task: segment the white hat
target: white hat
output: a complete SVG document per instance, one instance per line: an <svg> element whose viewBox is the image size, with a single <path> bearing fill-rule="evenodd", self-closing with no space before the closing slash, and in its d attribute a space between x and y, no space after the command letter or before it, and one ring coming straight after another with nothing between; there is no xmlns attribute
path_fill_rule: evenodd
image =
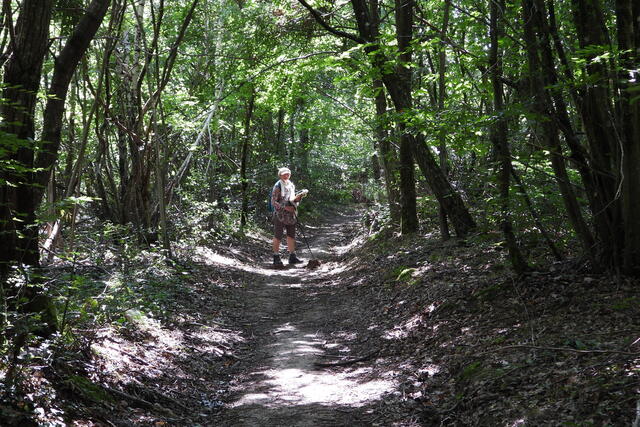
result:
<svg viewBox="0 0 640 427"><path fill-rule="evenodd" d="M290 169L286 167L283 167L278 170L278 177L282 176L284 174L290 174L291 176L291 172Z"/></svg>

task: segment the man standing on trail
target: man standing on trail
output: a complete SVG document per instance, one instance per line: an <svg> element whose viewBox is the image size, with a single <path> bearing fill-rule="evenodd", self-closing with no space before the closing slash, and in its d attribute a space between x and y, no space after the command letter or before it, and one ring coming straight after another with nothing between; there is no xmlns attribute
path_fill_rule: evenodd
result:
<svg viewBox="0 0 640 427"><path fill-rule="evenodd" d="M289 253L289 264L293 265L304 262L297 257L295 252L296 248L295 236L297 219L296 216L296 210L303 194L296 196L295 190L295 186L290 180L291 173L290 169L283 167L278 170L278 175L279 179L274 185L271 197L271 203L274 209L273 219L274 225L273 254L273 267L283 267L279 252L281 240L286 228L287 240L287 246Z"/></svg>

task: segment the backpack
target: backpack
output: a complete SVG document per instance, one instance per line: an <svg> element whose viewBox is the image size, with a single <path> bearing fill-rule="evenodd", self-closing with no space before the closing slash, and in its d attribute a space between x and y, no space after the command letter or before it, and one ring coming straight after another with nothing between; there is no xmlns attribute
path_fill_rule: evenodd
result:
<svg viewBox="0 0 640 427"><path fill-rule="evenodd" d="M274 212L274 208L271 202L273 194L273 191L274 193L276 187L281 185L279 179L273 186L269 195L267 206L268 211L270 212Z"/></svg>

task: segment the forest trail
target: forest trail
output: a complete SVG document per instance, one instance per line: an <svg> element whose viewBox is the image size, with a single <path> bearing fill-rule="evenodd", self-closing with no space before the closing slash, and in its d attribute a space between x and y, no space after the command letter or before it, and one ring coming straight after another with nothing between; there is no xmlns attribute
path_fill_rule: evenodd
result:
<svg viewBox="0 0 640 427"><path fill-rule="evenodd" d="M349 367L317 366L317 362L328 364L355 359L363 354L353 354L349 342L358 340L361 333L350 326L350 316L358 309L357 303L341 297L334 273L340 269L340 259L351 237L347 234L356 227L359 216L355 214L333 216L319 227L305 229L313 254L322 261L322 266L314 271L301 267L273 271L265 266L250 271L245 285L235 299L243 302L239 310L246 317L238 321L245 326L246 341L241 352L235 354L239 360L232 368L233 386L225 408L216 416L215 425L253 426L300 426L345 425L362 423L375 412L369 407L394 388L392 380L383 378L355 362ZM298 253L308 261L309 252L300 235Z"/></svg>

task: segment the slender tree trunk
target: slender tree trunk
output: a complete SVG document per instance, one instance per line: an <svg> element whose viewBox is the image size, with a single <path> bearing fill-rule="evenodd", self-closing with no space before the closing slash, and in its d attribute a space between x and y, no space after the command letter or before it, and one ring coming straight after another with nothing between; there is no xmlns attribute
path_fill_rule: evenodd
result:
<svg viewBox="0 0 640 427"><path fill-rule="evenodd" d="M460 193L455 190L451 184L443 174L431 150L427 145L423 136L419 135L415 140L414 148L414 152L416 160L431 189L439 202L445 209L458 237L463 237L476 228L476 224L465 205Z"/></svg>
<svg viewBox="0 0 640 427"><path fill-rule="evenodd" d="M510 215L510 187L511 155L508 140L508 129L503 102L504 97L502 79L502 54L499 48L499 41L503 34L503 24L505 4L505 0L490 0L490 26L491 44L489 56L489 66L491 70L491 78L493 90L494 116L496 121L491 131L491 138L497 162L497 179L499 194L499 208L500 224L508 251L511 264L518 275L522 274L529 269L528 265L519 248L513 230Z"/></svg>
<svg viewBox="0 0 640 427"><path fill-rule="evenodd" d="M276 164L279 164L277 160L283 158L285 153L284 146L284 127L285 111L281 106L278 111L277 120L277 126L276 139L274 149L274 153L276 160Z"/></svg>
<svg viewBox="0 0 640 427"><path fill-rule="evenodd" d="M556 113L554 119L564 134L567 144L571 150L571 156L580 174L585 187L590 209L593 215L593 222L599 248L594 248L592 257L597 256L595 263L604 266L613 266L614 247L622 242L616 243L614 236L616 225L611 222L620 215L613 194L615 186L615 178L618 169L611 161L610 152L616 149L607 147L616 142L603 140L596 142L592 138L599 138L598 134L603 135L598 129L602 124L593 123L593 112L588 105L593 96L589 91L576 87L575 80L557 29L553 0L547 2L549 20L542 0L534 0L536 5L535 20L541 40L541 51L545 75L548 79L546 87L556 87L558 80L551 51L549 38L553 39L553 44L558 55L564 76L568 82L571 97L582 119L583 125L586 130L590 148L589 153L579 140L569 118L568 109L559 91L553 91L552 95ZM605 112L596 114L609 122L608 99L603 99L596 108ZM603 42L608 37L600 35L599 40ZM605 95L601 90L600 95Z"/></svg>
<svg viewBox="0 0 640 427"><path fill-rule="evenodd" d="M167 257L171 257L171 249L168 230L168 224L166 212L166 208L164 188L164 176L161 165L161 153L160 146L161 141L158 137L158 140L154 141L155 149L155 164L156 186L156 196L158 200L159 207L158 208L160 220L160 225L163 248L166 252Z"/></svg>
<svg viewBox="0 0 640 427"><path fill-rule="evenodd" d="M443 40L446 40L450 13L451 0L445 0L443 21L440 38L440 43L438 55L438 111L440 114L444 113L446 93L446 83L445 83L447 59L446 54L446 47ZM439 131L438 140L439 138L439 158L442 172L446 177L448 174L448 156L446 142L446 132L444 128ZM446 212L443 206L440 204L439 211L441 236L445 240L449 239L450 235Z"/></svg>
<svg viewBox="0 0 640 427"><path fill-rule="evenodd" d="M399 225L401 222L401 207L399 197L399 185L397 176L398 166L397 155L391 143L391 139L387 127L387 99L384 84L380 79L376 78L373 82L373 88L375 95L376 117L376 130L377 148L382 161L387 198L390 214L391 222ZM380 36L379 31L380 21L378 0L371 0L370 4L371 18L371 38L375 40Z"/></svg>
<svg viewBox="0 0 640 427"><path fill-rule="evenodd" d="M397 96L394 102L397 111L401 116L412 113L412 96L411 71L408 65L411 61L412 55L410 46L413 36L413 18L414 0L395 0L395 7L396 37L398 42L399 58L399 63L394 74L383 75L383 80L389 89L387 82L390 82ZM401 218L401 230L403 234L416 232L419 226L417 216L416 194L414 170L413 147L413 136L402 116L397 124L400 135L399 161L400 181Z"/></svg>
<svg viewBox="0 0 640 427"><path fill-rule="evenodd" d="M549 248L554 257L558 262L564 259L563 255L557 247L547 230L542 223L540 216L534 207L534 206L522 181L516 172L516 171L511 164L511 174L518 189L518 193L523 199L533 219L536 226Z"/></svg>
<svg viewBox="0 0 640 427"><path fill-rule="evenodd" d="M75 158L77 157L76 148L77 143L76 138L76 114L63 114L63 125L66 129L66 134L64 138L67 142L66 147L66 161L61 176L62 185L66 188L68 186L73 168ZM79 91L78 76L81 73L76 73L74 79L70 85L69 90L68 110L75 113L80 97ZM86 109L83 102L79 102L83 128L86 127L87 119ZM83 99L87 99L85 92ZM50 175L54 175L52 170ZM52 182L49 178L47 182Z"/></svg>
<svg viewBox="0 0 640 427"><path fill-rule="evenodd" d="M381 74L381 78L394 104L396 112L402 116L412 111L411 72L407 65L411 60L411 49L414 1L396 0L395 4L397 40L400 64L390 70L388 66L390 60L382 52L378 44L380 41L373 29L373 9L377 7L377 1L371 1L368 5L365 0L351 0L356 19L359 36L355 36L330 27L323 19L321 15L304 0L297 0L311 13L321 26L332 33L366 45L364 49L370 56L372 67ZM463 236L476 226L459 194L455 191L438 165L433 154L420 135L418 139L400 118L398 124L400 136L400 189L402 209L402 232L410 232L418 228L415 195L415 181L413 177L413 158L414 156L432 190L445 209L458 235Z"/></svg>
<svg viewBox="0 0 640 427"><path fill-rule="evenodd" d="M592 205L592 195L595 191L593 184L593 171L589 168L587 151L580 141L569 116L568 108L561 91L556 89L559 79L551 47L551 41L558 32L555 28L554 13L550 10L547 17L547 10L543 0L533 0L534 7L533 16L533 23L539 38L539 48L546 90L553 101L553 105L549 106L552 110L554 120L563 134L568 147L571 151L571 159L578 170L585 186ZM557 49L561 62L566 61L563 47L558 37L557 44ZM573 83L573 77L567 63L566 77ZM577 100L578 96L577 91L571 86L572 99ZM552 0L548 4L553 7Z"/></svg>
<svg viewBox="0 0 640 427"><path fill-rule="evenodd" d="M375 80L374 84L376 111L376 131L377 145L382 161L386 193L390 212L391 220L394 224L399 224L401 219L401 212L398 197L398 184L396 176L397 164L396 154L392 147L390 137L387 131L386 119L387 109L386 97L384 87L380 80Z"/></svg>
<svg viewBox="0 0 640 427"><path fill-rule="evenodd" d="M110 198L107 194L107 189L105 186L103 178L103 170L108 182L112 182L112 174L107 166L109 163L107 153L107 146L108 142L105 133L105 125L101 126L96 125L95 132L97 141L96 156L93 165L89 170L90 181L95 192L100 199L101 212L98 216L102 219L111 219L116 218L119 208L108 202L111 200L117 202L118 198L114 197ZM115 187L111 194L116 194Z"/></svg>
<svg viewBox="0 0 640 427"><path fill-rule="evenodd" d="M402 135L406 136L405 145L412 148L412 153L440 204L445 210L451 221L458 236L462 237L475 227L475 223L471 217L459 194L455 191L438 165L433 154L421 135L416 136L409 134L402 126ZM383 80L398 112L408 111L411 107L411 97L410 74L406 75L409 71L406 67L402 67L401 72L393 74L383 74ZM412 17L406 16L413 13L412 2L406 3L401 0L396 0L396 14L400 13L400 17L396 16L398 30L398 48L407 47L411 40L411 31L405 27L412 22ZM402 185L403 145L401 140L400 160L401 166L401 187ZM410 54L399 59L408 63Z"/></svg>
<svg viewBox="0 0 640 427"><path fill-rule="evenodd" d="M144 0L139 0L132 5L137 24L133 35L126 33L122 36L117 57L121 82L118 93L118 111L114 113L107 102L105 110L118 130L118 155L120 183L116 204L119 208L118 220L122 223L134 222L142 238L147 238L147 233L157 217L159 202L152 203L151 177L155 168L153 144L149 142L154 125L155 112L160 102L160 97L168 84L178 56L178 51L193 17L199 0L192 0L187 7L185 16L181 23L176 36L161 67L159 41L162 31L165 6L164 0L148 3ZM170 183L168 202L170 202L173 185L177 185L188 169L193 153L189 153L175 180ZM151 18L151 26L153 34L148 44L145 33L147 26L145 20L147 11ZM148 96L144 102L142 87L146 80L148 87Z"/></svg>
<svg viewBox="0 0 640 427"><path fill-rule="evenodd" d="M533 0L523 0L522 4L524 29L524 38L526 45L529 68L529 76L530 93L533 98L531 108L538 116L544 118L536 124L541 130L541 138L548 150L558 186L571 224L581 242L585 253L595 264L596 258L594 252L594 240L590 230L583 216L576 196L569 179L558 135L558 129L555 122L551 99L545 89L545 77L541 75L543 71L542 63L539 56L539 45L535 31L535 21Z"/></svg>
<svg viewBox="0 0 640 427"><path fill-rule="evenodd" d="M285 149L285 155L277 167L282 167L283 164L290 166L295 174L295 165L292 164L294 160L295 156L295 144L286 144ZM298 111L297 106L292 109L289 118L289 137L290 141L296 141L296 122Z"/></svg>
<svg viewBox="0 0 640 427"><path fill-rule="evenodd" d="M562 73L568 82L570 82L569 89L573 103L575 104L576 108L580 108L581 106L580 98L581 96L574 84L574 79L571 66L567 57L565 49L559 34L555 16L555 9L554 0L548 0L547 5L549 20L549 31L553 41L554 49L556 50L560 64Z"/></svg>
<svg viewBox="0 0 640 427"><path fill-rule="evenodd" d="M621 261L614 262L612 256L613 245L619 245L623 243L612 241L610 233L615 233L615 228L623 225L611 223L610 218L620 215L612 197L603 186L614 184L610 179L618 174L619 166L609 165L610 170L596 169L605 166L591 155L581 143L570 120L567 106L559 90L546 89L551 93L555 114L553 118L560 128L571 151L571 159L580 173L589 203L589 207L593 215L596 234L600 249L593 247L591 256L596 266L611 266ZM540 39L540 51L547 88L554 88L558 86L558 79L552 54L550 38L552 39L568 81L571 95L586 127L594 129L595 123L589 123L591 113L586 106L585 100L590 97L586 92L577 90L563 47L557 32L552 0L548 2L549 11L548 20L543 0L534 0L535 7L534 20ZM607 108L608 100L604 98L598 108ZM617 141L610 141L613 147L617 146ZM627 232L625 237L630 237L633 233ZM602 36L601 40L605 40L609 37ZM620 102L621 107L626 103ZM613 148L613 153L618 149ZM619 81L624 82L623 77ZM626 120L620 120L623 124ZM600 154L595 155L602 158ZM629 123L634 123L632 119Z"/></svg>
<svg viewBox="0 0 640 427"><path fill-rule="evenodd" d="M274 153L274 149L277 145L277 138L275 118L274 112L269 108L265 113L261 121L262 136L258 136L258 141L260 141L257 147L260 152L265 152L273 154ZM269 160L272 161L271 157Z"/></svg>
<svg viewBox="0 0 640 427"><path fill-rule="evenodd" d="M251 123L253 115L255 99L255 88L253 88L247 106L245 114L244 131L241 155L240 171L241 187L242 200L241 215L241 221L240 226L242 230L246 226L248 213L248 180L247 176L248 158L251 136Z"/></svg>
<svg viewBox="0 0 640 427"><path fill-rule="evenodd" d="M298 151L298 160L296 163L298 166L298 171L297 176L299 177L298 180L302 179L303 180L308 177L309 165L309 155L312 143L309 130L307 127L303 127L300 131L300 142L299 144L300 148Z"/></svg>

